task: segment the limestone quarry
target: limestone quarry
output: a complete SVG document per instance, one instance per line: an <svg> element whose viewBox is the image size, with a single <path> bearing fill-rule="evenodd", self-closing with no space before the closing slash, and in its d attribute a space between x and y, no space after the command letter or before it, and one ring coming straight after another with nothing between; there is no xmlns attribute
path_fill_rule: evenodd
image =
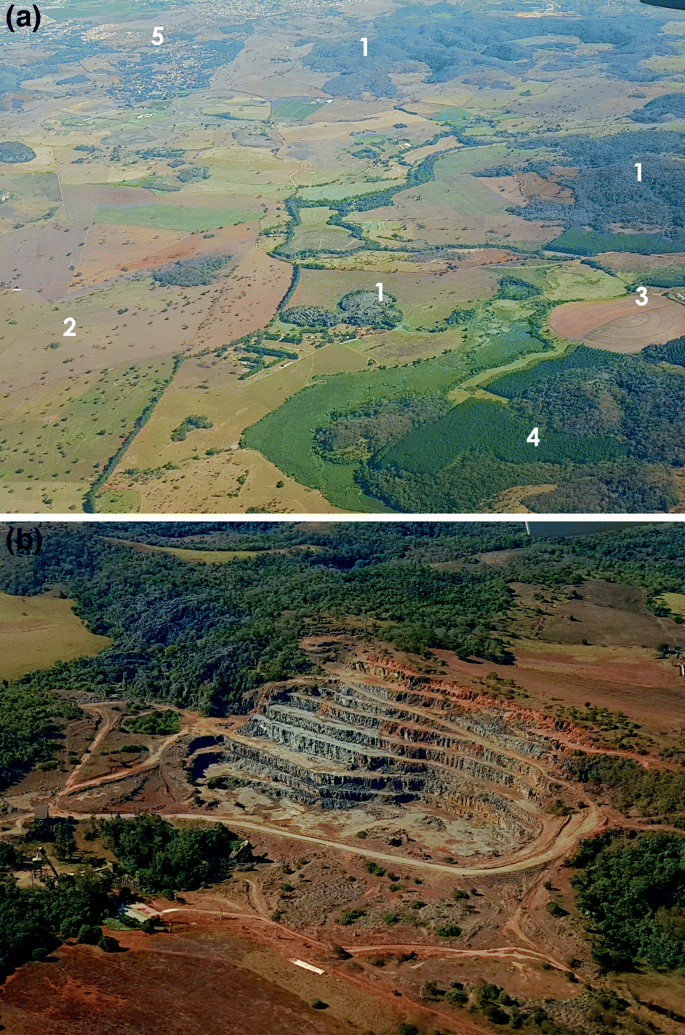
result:
<svg viewBox="0 0 685 1035"><path fill-rule="evenodd" d="M345 675L272 684L260 695L249 715L210 744L191 745L190 766L193 778L219 802L235 795L246 812L280 803L281 815L303 816L313 811L343 832L379 837L395 849L403 845L412 854L426 845L454 856L511 853L539 837L543 828L542 814L551 792L548 770L554 763L555 741L531 728L511 710L496 704L474 708L456 699L445 685L401 677L376 665L361 662Z"/></svg>

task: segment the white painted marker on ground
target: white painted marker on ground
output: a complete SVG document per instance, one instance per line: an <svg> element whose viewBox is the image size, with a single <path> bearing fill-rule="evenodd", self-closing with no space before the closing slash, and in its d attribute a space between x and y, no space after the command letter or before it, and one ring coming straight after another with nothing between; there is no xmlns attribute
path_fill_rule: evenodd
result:
<svg viewBox="0 0 685 1035"><path fill-rule="evenodd" d="M322 975L326 972L322 969L314 966L306 962L301 960L294 959L289 962L302 968L320 975Z"/></svg>

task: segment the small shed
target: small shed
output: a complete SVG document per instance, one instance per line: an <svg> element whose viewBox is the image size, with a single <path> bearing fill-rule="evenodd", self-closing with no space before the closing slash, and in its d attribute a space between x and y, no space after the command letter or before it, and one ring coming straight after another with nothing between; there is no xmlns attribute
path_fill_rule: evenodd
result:
<svg viewBox="0 0 685 1035"><path fill-rule="evenodd" d="M150 906L144 903L136 903L127 907L124 911L124 915L132 919L142 923L149 919L158 919L161 915Z"/></svg>

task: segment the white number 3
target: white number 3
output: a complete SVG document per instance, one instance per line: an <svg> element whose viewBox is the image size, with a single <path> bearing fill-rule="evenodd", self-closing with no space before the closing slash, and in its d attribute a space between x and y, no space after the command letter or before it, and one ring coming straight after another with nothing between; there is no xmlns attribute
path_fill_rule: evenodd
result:
<svg viewBox="0 0 685 1035"><path fill-rule="evenodd" d="M164 41L164 37L162 33L164 26L155 26L154 29L152 41L152 45L157 46L162 45Z"/></svg>
<svg viewBox="0 0 685 1035"><path fill-rule="evenodd" d="M641 286L636 289L638 294L640 295L640 299L636 299L636 304L640 306L645 306L648 302L647 287Z"/></svg>

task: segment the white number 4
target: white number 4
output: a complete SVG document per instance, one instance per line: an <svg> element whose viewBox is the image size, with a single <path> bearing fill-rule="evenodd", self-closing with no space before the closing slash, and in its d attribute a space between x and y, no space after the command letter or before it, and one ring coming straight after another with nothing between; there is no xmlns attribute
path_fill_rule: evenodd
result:
<svg viewBox="0 0 685 1035"><path fill-rule="evenodd" d="M640 306L645 306L648 302L647 287L641 286L636 289L638 294L640 295L640 299L636 299L636 304Z"/></svg>
<svg viewBox="0 0 685 1035"><path fill-rule="evenodd" d="M538 427L534 427L528 436L526 441L529 443L534 444L535 447L539 446L539 431Z"/></svg>
<svg viewBox="0 0 685 1035"><path fill-rule="evenodd" d="M162 26L155 26L154 29L152 41L152 45L157 46L162 45L164 41L164 37L162 34L164 27Z"/></svg>

